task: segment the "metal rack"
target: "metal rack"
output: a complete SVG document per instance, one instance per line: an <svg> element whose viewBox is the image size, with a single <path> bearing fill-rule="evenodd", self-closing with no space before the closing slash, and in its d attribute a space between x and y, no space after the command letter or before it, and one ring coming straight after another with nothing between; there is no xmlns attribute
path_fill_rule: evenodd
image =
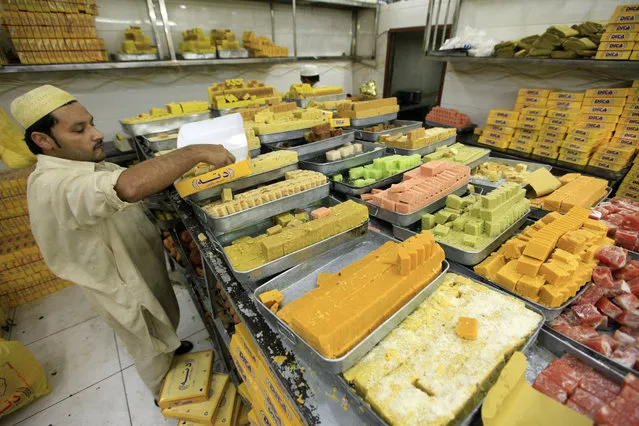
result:
<svg viewBox="0 0 639 426"><path fill-rule="evenodd" d="M158 51L158 56L163 60L64 64L26 65L7 65L0 68L0 74L77 71L93 71L127 69L176 68L196 66L205 66L282 63L301 61L330 60L342 60L353 61L374 60L376 55L375 40L379 23L379 7L378 2L372 3L359 0L252 0L261 3L269 2L270 7L271 39L275 41L275 16L274 5L278 3L291 5L293 25L293 55L289 57L271 58L214 59L186 60L178 59L176 49L171 36L169 19L165 0L146 0L147 9L153 32ZM352 31L349 56L298 56L297 37L297 5L312 5L348 10L352 10ZM359 10L375 10L375 28L372 32L373 42L373 52L371 56L356 56L359 15ZM163 52L165 42L168 52ZM160 14L156 15L156 7Z"/></svg>

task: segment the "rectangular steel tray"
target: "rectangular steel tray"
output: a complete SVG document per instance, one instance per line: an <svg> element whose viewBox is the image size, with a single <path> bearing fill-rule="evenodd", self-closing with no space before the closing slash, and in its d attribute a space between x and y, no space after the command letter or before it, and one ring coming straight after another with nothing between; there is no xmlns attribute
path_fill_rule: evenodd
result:
<svg viewBox="0 0 639 426"><path fill-rule="evenodd" d="M297 299L316 287L317 277L321 272L336 272L358 260L392 239L382 234L369 230L365 239L350 242L307 261L279 275L257 289L254 294L256 305L260 311L274 326L283 338L289 341L293 347L308 359L314 362L325 371L338 374L350 368L358 361L411 313L431 294L437 289L442 282L448 269L448 262L444 261L442 265L442 273L401 308L380 325L346 354L340 358L334 359L326 358L318 352L264 305L259 301L259 295L267 291L276 289L284 294L284 305Z"/></svg>
<svg viewBox="0 0 639 426"><path fill-rule="evenodd" d="M220 59L248 58L249 57L249 53L246 49L224 50L218 49L217 54Z"/></svg>
<svg viewBox="0 0 639 426"><path fill-rule="evenodd" d="M558 308L549 308L535 302L533 302L509 290L504 288L498 284L476 273L471 267L461 266L466 270L465 274L474 280L486 283L495 288L499 289L505 293L523 300L528 305L536 307L543 314L547 323L557 317L561 312L575 300L584 293L586 289L590 286L591 282L586 283L578 292L575 296L571 298Z"/></svg>
<svg viewBox="0 0 639 426"><path fill-rule="evenodd" d="M389 151L395 154L402 155L409 155L418 154L422 156L435 152L437 148L445 146L449 146L456 142L456 136L452 136L450 137L433 143L420 148L414 149L396 148L398 147L387 146Z"/></svg>
<svg viewBox="0 0 639 426"><path fill-rule="evenodd" d="M479 158L467 164L464 164L468 166L471 170L488 160L490 154L490 150L486 149L484 149L485 153ZM464 163L456 163L458 164L462 164ZM423 164L427 164L426 162Z"/></svg>
<svg viewBox="0 0 639 426"><path fill-rule="evenodd" d="M207 189L191 195L186 198L196 202L201 202L219 196L221 193L223 188L229 188L234 192L239 191L266 183L283 178L287 172L299 169L298 168L298 163L294 163L279 168L261 173L250 175L230 182L226 184Z"/></svg>
<svg viewBox="0 0 639 426"><path fill-rule="evenodd" d="M307 142L304 140L301 144L290 147L281 147L277 145L268 146L271 148L279 150L287 150L297 152L299 161L306 160L314 157L329 150L334 149L355 140L355 136L354 132L346 132L341 135L315 142Z"/></svg>
<svg viewBox="0 0 639 426"><path fill-rule="evenodd" d="M471 124L471 126L463 128L457 127L452 126L440 123L439 123L426 120L425 119L424 124L430 127L456 128L454 129L456 129L458 133L462 133L473 132L474 130L477 126L476 124Z"/></svg>
<svg viewBox="0 0 639 426"><path fill-rule="evenodd" d="M356 197L350 197L355 201L368 207L369 215L370 215L395 225L404 226L408 226L421 220L422 215L428 213L432 213L443 208L445 205L447 196L453 194L461 196L467 192L468 187L468 183L464 183L452 191L442 195L439 199L428 205L412 213L404 214L382 208L376 205Z"/></svg>
<svg viewBox="0 0 639 426"><path fill-rule="evenodd" d="M413 168L405 170L396 174L377 181L369 185L361 186L356 186L341 182L331 181L332 188L336 191L348 195L357 196L377 188L387 186L401 182L403 178L403 174L421 165L418 165Z"/></svg>
<svg viewBox="0 0 639 426"><path fill-rule="evenodd" d="M329 189L330 185L327 183L320 186L291 195L242 211L229 215L221 217L214 217L209 215L198 203L188 200L192 206L200 222L206 227L208 226L215 234L225 233L235 229L254 224L263 220L308 204L326 197L329 195Z"/></svg>
<svg viewBox="0 0 639 426"><path fill-rule="evenodd" d="M124 132L130 136L141 136L151 134L164 132L178 129L183 125L188 123L206 120L212 117L211 112L207 110L207 112L185 115L163 119L144 122L127 124L120 121L121 126Z"/></svg>
<svg viewBox="0 0 639 426"><path fill-rule="evenodd" d="M541 371L543 371L551 361L566 354L572 355L607 378L618 384L623 383L624 375L615 370L609 365L577 348L551 331L549 327L544 327L540 332L534 345L532 345L526 353L528 364L528 368L526 372L527 381L532 384Z"/></svg>
<svg viewBox="0 0 639 426"><path fill-rule="evenodd" d="M189 52L185 52L183 53L179 53L178 56L182 58L180 59L187 60L193 60L212 59L216 59L217 57L217 53L215 52L201 53Z"/></svg>
<svg viewBox="0 0 639 426"><path fill-rule="evenodd" d="M159 60L159 55L156 53L129 54L126 53L113 53L113 59L118 62L141 61L152 61Z"/></svg>
<svg viewBox="0 0 639 426"><path fill-rule="evenodd" d="M397 119L398 113L393 113L377 116L359 119L354 118L350 119L350 123L351 127L365 127L386 122L392 121Z"/></svg>
<svg viewBox="0 0 639 426"><path fill-rule="evenodd" d="M143 144L150 150L156 152L173 149L177 149L177 134L175 138L169 138L159 141L152 141L149 139L157 135L156 133L152 135L146 135L141 137Z"/></svg>
<svg viewBox="0 0 639 426"><path fill-rule="evenodd" d="M485 162L492 162L510 166L514 167L517 164L523 164L527 166L527 172L533 172L539 169L544 168L549 171L553 168L550 165L530 162L507 159L496 157L489 157ZM502 185L507 182L501 178L499 182L491 182L487 179L483 178L473 177L471 173L470 183L475 185L479 185L488 188L496 188ZM525 186L523 183L521 186Z"/></svg>
<svg viewBox="0 0 639 426"><path fill-rule="evenodd" d="M361 396L356 391L344 378L342 374L338 376L344 385L342 386L350 396L356 400L360 401L360 407L363 407L372 417L376 419L378 424L383 425L388 425ZM483 403L484 399L483 397L472 410L457 426L468 426L481 423L474 423ZM543 329L543 321L541 321L538 326L528 339L521 349L522 352L528 352L537 339ZM459 275L465 275L465 270L451 262L448 273L453 273ZM526 307L536 313L543 316L541 312L535 307L526 303ZM506 294L498 289L491 287L480 281L474 280L479 284L490 287L490 289L499 293Z"/></svg>
<svg viewBox="0 0 639 426"><path fill-rule="evenodd" d="M354 141L362 144L362 153L337 161L327 162L325 156L325 152L317 156L304 161L300 162L300 166L304 169L313 170L328 175L332 175L345 170L362 165L370 163L375 159L383 156L386 151L385 145L361 141Z"/></svg>
<svg viewBox="0 0 639 426"><path fill-rule="evenodd" d="M468 251L445 243L435 238L444 251L447 259L467 266L473 266L478 264L496 250L518 230L527 222L528 212L491 241L484 247L476 251ZM421 232L421 223L418 222L409 227L404 227L393 225L393 235L397 238L402 241Z"/></svg>
<svg viewBox="0 0 639 426"><path fill-rule="evenodd" d="M368 222L287 255L248 271L239 271L234 268L223 249L224 246L229 246L234 240L243 236L256 236L265 233L267 228L273 226L271 219L255 225L227 234L223 234L212 240L217 249L225 260L236 279L246 287L255 290L264 280L316 257L332 249L339 247L348 242L363 240L368 230ZM340 202L334 201L323 203L316 207L335 205ZM327 200L332 199L327 196Z"/></svg>
<svg viewBox="0 0 639 426"><path fill-rule="evenodd" d="M295 102L299 108L307 108L312 101L321 102L325 102L345 100L347 95L344 93L337 95L327 95L307 98L303 99L299 99L287 98L282 99L283 102Z"/></svg>
<svg viewBox="0 0 639 426"><path fill-rule="evenodd" d="M399 127L378 132L366 131L362 129L353 127L348 127L345 129L355 131L355 136L357 139L371 142L376 142L384 135L388 135L405 134L405 133L422 127L422 122L418 121L398 120L394 120L388 124L398 125Z"/></svg>
<svg viewBox="0 0 639 426"><path fill-rule="evenodd" d="M260 155L261 153L261 148L257 148L255 149L249 150L249 154L250 158L254 158Z"/></svg>
<svg viewBox="0 0 639 426"><path fill-rule="evenodd" d="M293 130L282 132L268 134L262 135L257 135L260 140L260 144L267 145L274 144L280 142L295 140L303 138L305 133L309 131L310 128L305 128L303 129Z"/></svg>

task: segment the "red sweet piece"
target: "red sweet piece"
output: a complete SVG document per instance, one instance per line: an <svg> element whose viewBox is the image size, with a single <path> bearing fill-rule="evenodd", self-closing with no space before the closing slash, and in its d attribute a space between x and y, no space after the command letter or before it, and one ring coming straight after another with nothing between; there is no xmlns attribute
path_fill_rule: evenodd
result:
<svg viewBox="0 0 639 426"><path fill-rule="evenodd" d="M595 417L595 425L616 426L629 426L628 421L628 416L623 413L619 412L611 406L606 406L601 408Z"/></svg>
<svg viewBox="0 0 639 426"><path fill-rule="evenodd" d="M606 225L608 229L607 236L610 238L614 238L615 235L619 228L618 225L616 225L606 220L602 220L602 222Z"/></svg>
<svg viewBox="0 0 639 426"><path fill-rule="evenodd" d="M610 212L613 214L609 214L606 218L607 221L623 229L622 224L624 220L624 216L620 214L617 214L617 212Z"/></svg>
<svg viewBox="0 0 639 426"><path fill-rule="evenodd" d="M552 378L543 371L542 371L535 380L533 384L533 388L546 395L556 400L562 404L566 402L568 395L565 389L562 388L559 384L552 380Z"/></svg>
<svg viewBox="0 0 639 426"><path fill-rule="evenodd" d="M617 269L622 268L626 264L627 260L627 250L620 247L612 246L606 246L599 249L595 255L595 258L606 265L612 268Z"/></svg>
<svg viewBox="0 0 639 426"><path fill-rule="evenodd" d="M631 293L630 287L626 281L622 280L616 280L611 288L604 288L604 296L609 298L613 298L622 294Z"/></svg>
<svg viewBox="0 0 639 426"><path fill-rule="evenodd" d="M597 337L593 337L582 341L581 343L602 354L609 357L618 346L620 344L610 336L606 335L598 335Z"/></svg>
<svg viewBox="0 0 639 426"><path fill-rule="evenodd" d="M631 387L636 390L639 391L639 378L635 375L630 373L625 376L623 383L625 387L626 386L627 386Z"/></svg>
<svg viewBox="0 0 639 426"><path fill-rule="evenodd" d="M596 411L595 413L590 412L585 408L576 403L573 399L574 398L570 398L566 403L565 405L570 408L592 419L594 419L596 415Z"/></svg>
<svg viewBox="0 0 639 426"><path fill-rule="evenodd" d="M571 326L564 324L560 324L552 327L553 329L566 336L574 340L581 342L590 338L596 338L598 334L595 329L587 325Z"/></svg>
<svg viewBox="0 0 639 426"><path fill-rule="evenodd" d="M619 330L614 331L613 338L619 342L621 348L622 347L629 346L634 344L637 340L636 338L618 329Z"/></svg>
<svg viewBox="0 0 639 426"><path fill-rule="evenodd" d="M623 220L620 226L625 230L639 231L639 216L632 215L628 214L624 214L626 215L623 215Z"/></svg>
<svg viewBox="0 0 639 426"><path fill-rule="evenodd" d="M590 413L592 413L591 419L596 414L599 409L605 405L605 402L583 389L579 388L573 394L570 399L574 401L577 404L584 408Z"/></svg>
<svg viewBox="0 0 639 426"><path fill-rule="evenodd" d="M602 316L599 311L594 305L590 304L580 304L582 305L573 306L571 309L580 320L580 323L590 325L596 328L596 325L600 324L602 320Z"/></svg>
<svg viewBox="0 0 639 426"><path fill-rule="evenodd" d="M605 315L610 318L615 319L623 313L622 309L618 307L613 303L603 296L596 304L596 307Z"/></svg>
<svg viewBox="0 0 639 426"><path fill-rule="evenodd" d="M595 304L604 294L604 288L594 283L587 288L584 292L574 303L574 305L587 304ZM593 273L593 280L594 278L594 271ZM611 287L613 284L611 281Z"/></svg>
<svg viewBox="0 0 639 426"><path fill-rule="evenodd" d="M615 396L621 391L621 386L593 370L592 372L585 374L581 381L579 386L601 399L605 401L612 395ZM609 394L605 394L606 391Z"/></svg>
<svg viewBox="0 0 639 426"><path fill-rule="evenodd" d="M622 229L618 229L614 237L616 245L629 250L633 250L637 242L639 234L635 231L628 230Z"/></svg>
<svg viewBox="0 0 639 426"><path fill-rule="evenodd" d="M548 365L544 371L545 374L549 376L558 384L570 394L577 388L580 379L580 375L576 371L566 364L559 361L560 360L555 359Z"/></svg>
<svg viewBox="0 0 639 426"><path fill-rule="evenodd" d="M593 271L592 276L593 282L599 286L606 288L609 288L613 286L614 279L612 273L611 269L605 266L597 266Z"/></svg>
<svg viewBox="0 0 639 426"><path fill-rule="evenodd" d="M565 354L558 360L561 362L566 364L576 371L580 379L585 373L593 371L593 369L572 355Z"/></svg>
<svg viewBox="0 0 639 426"><path fill-rule="evenodd" d="M572 310L566 310L550 322L551 326L562 324L573 326L580 325L581 321L575 314Z"/></svg>
<svg viewBox="0 0 639 426"><path fill-rule="evenodd" d="M633 310L639 307L639 299L631 293L626 293L628 294L623 294L615 297L613 300L618 306L625 310Z"/></svg>
<svg viewBox="0 0 639 426"><path fill-rule="evenodd" d="M635 310L629 311L624 310L621 315L618 316L616 320L620 323L624 325L628 326L632 328L639 328L639 310Z"/></svg>
<svg viewBox="0 0 639 426"><path fill-rule="evenodd" d="M622 279L628 281L630 281L635 278L639 277L639 261L635 260L630 260L620 271L616 271L614 275L616 279ZM631 249L635 246L634 246L629 249Z"/></svg>
<svg viewBox="0 0 639 426"><path fill-rule="evenodd" d="M617 363L627 368L632 368L635 363L635 358L633 354L629 353L618 347L612 354L609 358Z"/></svg>
<svg viewBox="0 0 639 426"><path fill-rule="evenodd" d="M636 296L638 296L639 298L639 278L634 278L636 279L632 279L628 284L629 284L630 292Z"/></svg>
<svg viewBox="0 0 639 426"><path fill-rule="evenodd" d="M639 406L632 401L629 401L622 397L619 396L600 410L596 417L596 422L599 422L600 415L604 415L603 423L598 423L606 426L611 425L618 426L616 425L635 426L639 425Z"/></svg>
<svg viewBox="0 0 639 426"><path fill-rule="evenodd" d="M639 329L622 325L618 330L629 335L635 338L635 339L639 338Z"/></svg>
<svg viewBox="0 0 639 426"><path fill-rule="evenodd" d="M630 402L634 402L635 404L639 404L639 391L636 390L629 386L623 386L621 392L619 396Z"/></svg>

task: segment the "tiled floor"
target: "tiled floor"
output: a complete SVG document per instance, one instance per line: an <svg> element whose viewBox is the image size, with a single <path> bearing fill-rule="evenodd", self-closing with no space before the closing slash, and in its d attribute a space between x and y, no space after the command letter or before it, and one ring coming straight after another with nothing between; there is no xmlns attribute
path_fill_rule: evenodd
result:
<svg viewBox="0 0 639 426"><path fill-rule="evenodd" d="M130 356L109 327L92 310L77 286L71 286L38 301L17 308L13 316L15 326L11 333L11 339L21 341L36 356L47 372L51 392L31 404L0 420L0 426L45 426L72 425L76 426L125 425L141 426L146 425L175 425L177 421L165 419L154 404L152 396L138 376ZM186 288L180 285L174 285L181 313L181 320L178 329L178 337L194 342L195 350L212 349L208 335Z"/></svg>

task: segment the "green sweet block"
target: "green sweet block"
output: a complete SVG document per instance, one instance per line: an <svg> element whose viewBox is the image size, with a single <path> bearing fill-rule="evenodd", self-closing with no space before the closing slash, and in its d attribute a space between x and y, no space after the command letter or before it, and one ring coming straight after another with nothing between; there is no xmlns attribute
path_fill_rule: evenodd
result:
<svg viewBox="0 0 639 426"><path fill-rule="evenodd" d="M357 179L353 181L353 185L356 186L365 186L366 184L366 180L364 179Z"/></svg>
<svg viewBox="0 0 639 426"><path fill-rule="evenodd" d="M437 225L432 231L434 235L439 236L446 236L450 232L450 228L447 227L442 225Z"/></svg>
<svg viewBox="0 0 639 426"><path fill-rule="evenodd" d="M464 216L460 216L460 217L456 219L452 222L453 224L453 228L455 231L462 232L464 231L465 224L467 223L468 219L468 218Z"/></svg>
<svg viewBox="0 0 639 426"><path fill-rule="evenodd" d="M436 226L435 216L429 213L422 215L421 222L422 226L422 230L429 230Z"/></svg>
<svg viewBox="0 0 639 426"><path fill-rule="evenodd" d="M478 239L476 236L468 235L464 235L463 239L463 243L471 247L475 247L476 243L477 243Z"/></svg>
<svg viewBox="0 0 639 426"><path fill-rule="evenodd" d="M465 224L464 228L464 232L467 234L471 235L478 236L482 233L483 227L483 223L482 221L472 220L474 221L469 221Z"/></svg>
<svg viewBox="0 0 639 426"><path fill-rule="evenodd" d="M438 224L445 224L449 219L452 213L441 210L435 214L435 222Z"/></svg>
<svg viewBox="0 0 639 426"><path fill-rule="evenodd" d="M377 179L369 178L368 179L364 179L364 185L368 185L373 184L376 180Z"/></svg>
<svg viewBox="0 0 639 426"><path fill-rule="evenodd" d="M294 219L294 216L290 213L286 212L276 216L276 224L282 226L280 227L285 227L290 221Z"/></svg>
<svg viewBox="0 0 639 426"><path fill-rule="evenodd" d="M474 206L472 206L469 210L471 217L475 218L480 219L480 213L481 209L478 204Z"/></svg>
<svg viewBox="0 0 639 426"><path fill-rule="evenodd" d="M333 176L332 175L331 179L336 182L343 182L344 179L343 178L342 174L337 174ZM350 171L349 174L350 176Z"/></svg>
<svg viewBox="0 0 639 426"><path fill-rule="evenodd" d="M349 178L352 180L358 179L363 177L365 168L361 167L357 167L349 170Z"/></svg>
<svg viewBox="0 0 639 426"><path fill-rule="evenodd" d="M449 208L454 209L458 209L458 210L463 208L464 200L459 196L452 194L454 195L448 195L446 199L446 207Z"/></svg>
<svg viewBox="0 0 639 426"><path fill-rule="evenodd" d="M295 218L303 222L308 222L310 218L308 213L297 213L299 214L295 214Z"/></svg>

